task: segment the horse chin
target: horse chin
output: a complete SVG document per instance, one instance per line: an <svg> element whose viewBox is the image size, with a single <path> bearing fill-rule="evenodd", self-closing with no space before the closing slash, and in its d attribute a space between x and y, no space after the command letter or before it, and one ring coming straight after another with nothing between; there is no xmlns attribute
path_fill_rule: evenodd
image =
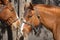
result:
<svg viewBox="0 0 60 40"><path fill-rule="evenodd" d="M17 22L12 23L11 27L16 29L20 27L20 20L15 21Z"/></svg>

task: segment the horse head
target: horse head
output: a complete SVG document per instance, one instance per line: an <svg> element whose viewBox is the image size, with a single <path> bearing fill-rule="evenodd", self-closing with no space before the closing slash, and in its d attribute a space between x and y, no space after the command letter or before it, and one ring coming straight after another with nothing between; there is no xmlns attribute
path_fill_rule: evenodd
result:
<svg viewBox="0 0 60 40"><path fill-rule="evenodd" d="M0 19L7 23L9 26L14 26L16 29L18 25L19 27L20 25L20 21L17 14L14 9L14 8L11 3L8 4L1 7L0 15Z"/></svg>
<svg viewBox="0 0 60 40"><path fill-rule="evenodd" d="M34 9L35 8L31 8L34 6L30 7L29 6L29 10L28 8L26 12L25 11L23 22L21 28L21 33L24 34L25 34L25 36L31 32L33 28L35 30L34 28L38 28L38 25L40 25L40 16L36 15L36 13Z"/></svg>

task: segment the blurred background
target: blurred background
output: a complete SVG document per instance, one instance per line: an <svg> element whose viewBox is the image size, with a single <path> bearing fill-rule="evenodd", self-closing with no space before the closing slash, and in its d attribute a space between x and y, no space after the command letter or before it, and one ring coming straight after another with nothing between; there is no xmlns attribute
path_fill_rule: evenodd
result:
<svg viewBox="0 0 60 40"><path fill-rule="evenodd" d="M15 10L20 18L20 19L23 18L24 12L25 12L24 8L26 4L32 3L32 4L49 4L49 5L56 5L56 6L60 6L60 0L11 0L12 3L15 9ZM2 27L4 25L3 22L0 21L0 40L16 40L16 32L17 30L14 29L14 30L12 30L12 33L11 30L10 31L8 31L9 29L8 28L6 29L7 26L5 25L5 27ZM34 34L32 35L32 33L29 34L28 38L27 38L28 40L55 40L53 39L53 35L51 31L48 30L48 29L43 26L41 29L41 33L40 34L39 37L36 37ZM3 30L3 29L5 29ZM8 38L9 37L9 39ZM5 31L4 30L5 30ZM10 34L9 33L10 33ZM9 34L9 35L8 35Z"/></svg>

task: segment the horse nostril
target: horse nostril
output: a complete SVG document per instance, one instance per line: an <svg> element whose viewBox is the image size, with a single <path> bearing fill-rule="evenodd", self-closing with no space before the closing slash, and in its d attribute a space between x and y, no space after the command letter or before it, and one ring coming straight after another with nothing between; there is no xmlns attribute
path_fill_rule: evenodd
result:
<svg viewBox="0 0 60 40"><path fill-rule="evenodd" d="M40 18L40 16L36 16L39 18Z"/></svg>

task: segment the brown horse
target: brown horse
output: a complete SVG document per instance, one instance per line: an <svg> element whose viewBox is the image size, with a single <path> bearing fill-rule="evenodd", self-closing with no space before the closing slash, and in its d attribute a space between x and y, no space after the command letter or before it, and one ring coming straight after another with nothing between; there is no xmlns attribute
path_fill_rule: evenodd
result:
<svg viewBox="0 0 60 40"><path fill-rule="evenodd" d="M40 4L36 4L38 5L33 5L32 7L32 5L29 7L27 8L29 8L28 11L27 11L25 16L23 17L26 18L22 21L24 21L22 24L21 28L21 32L26 35L28 35L32 30L32 26L29 24L31 24L36 27L39 27L36 25L42 24L43 25L51 31L52 31L54 38L54 40L60 40L60 7L50 5ZM28 23L27 24L27 22L28 22Z"/></svg>
<svg viewBox="0 0 60 40"><path fill-rule="evenodd" d="M2 20L8 24L10 26L14 26L16 28L20 25L20 21L17 14L16 13L12 4L10 4L12 3L8 1L10 0L0 0L1 1L0 8L0 20Z"/></svg>

